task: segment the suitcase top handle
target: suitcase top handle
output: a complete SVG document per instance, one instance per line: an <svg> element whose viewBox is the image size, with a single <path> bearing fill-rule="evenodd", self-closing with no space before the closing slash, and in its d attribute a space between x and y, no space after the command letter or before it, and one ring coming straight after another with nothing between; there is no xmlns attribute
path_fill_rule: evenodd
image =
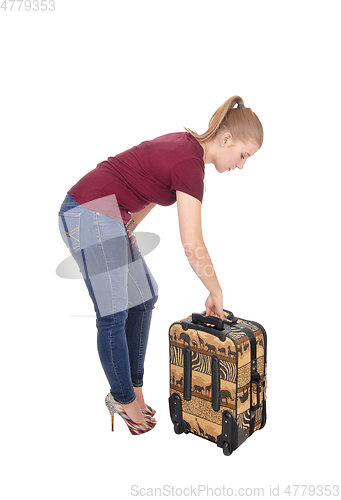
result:
<svg viewBox="0 0 341 500"><path fill-rule="evenodd" d="M226 324L230 324L236 322L238 318L234 318L234 317L233 313L229 311L224 311L228 313L228 317L223 320L219 318L217 318L213 316L208 316L198 313L193 313L192 316L192 323L197 324L203 326L207 326L207 324L214 325L214 328L220 331L224 330Z"/></svg>

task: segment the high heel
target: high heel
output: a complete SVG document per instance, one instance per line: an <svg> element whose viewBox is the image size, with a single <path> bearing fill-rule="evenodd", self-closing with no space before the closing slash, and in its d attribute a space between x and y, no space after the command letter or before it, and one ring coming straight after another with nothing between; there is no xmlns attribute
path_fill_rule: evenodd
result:
<svg viewBox="0 0 341 500"><path fill-rule="evenodd" d="M146 414L143 422L139 424L132 421L131 419L124 410L121 404L120 404L114 400L114 399L110 392L105 399L105 403L110 413L111 417L112 431L114 431L114 414L116 413L120 415L124 420L128 427L130 432L134 435L138 435L149 431L154 428L157 422L152 422L150 416Z"/></svg>

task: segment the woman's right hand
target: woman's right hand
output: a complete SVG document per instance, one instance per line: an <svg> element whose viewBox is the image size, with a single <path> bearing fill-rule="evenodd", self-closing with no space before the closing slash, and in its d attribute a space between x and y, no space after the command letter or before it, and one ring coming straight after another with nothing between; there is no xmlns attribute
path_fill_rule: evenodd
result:
<svg viewBox="0 0 341 500"><path fill-rule="evenodd" d="M220 292L210 293L205 303L206 311L206 316L215 316L221 318L219 319L224 319L223 308L223 295L221 290Z"/></svg>

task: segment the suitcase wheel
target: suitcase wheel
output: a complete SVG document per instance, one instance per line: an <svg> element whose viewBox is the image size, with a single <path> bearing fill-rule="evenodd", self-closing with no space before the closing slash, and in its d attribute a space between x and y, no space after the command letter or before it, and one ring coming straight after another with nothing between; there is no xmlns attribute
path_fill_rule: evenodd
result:
<svg viewBox="0 0 341 500"><path fill-rule="evenodd" d="M188 434L190 431L189 425L186 421L182 420L182 422L175 422L174 425L174 432L177 434L181 434L183 433Z"/></svg>
<svg viewBox="0 0 341 500"><path fill-rule="evenodd" d="M180 422L176 422L175 424L174 422L174 432L177 434L181 434L183 432L181 427L181 423Z"/></svg>
<svg viewBox="0 0 341 500"><path fill-rule="evenodd" d="M232 454L231 450L230 452L230 447L229 443L225 441L223 444L223 452L225 456L228 456Z"/></svg>

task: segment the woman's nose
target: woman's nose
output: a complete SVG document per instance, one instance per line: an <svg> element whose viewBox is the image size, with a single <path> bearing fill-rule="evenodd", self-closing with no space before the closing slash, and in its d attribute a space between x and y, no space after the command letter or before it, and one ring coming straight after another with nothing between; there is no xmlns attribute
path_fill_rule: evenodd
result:
<svg viewBox="0 0 341 500"><path fill-rule="evenodd" d="M246 160L245 158L244 160L242 160L239 162L238 162L236 166L240 169L242 170Z"/></svg>

